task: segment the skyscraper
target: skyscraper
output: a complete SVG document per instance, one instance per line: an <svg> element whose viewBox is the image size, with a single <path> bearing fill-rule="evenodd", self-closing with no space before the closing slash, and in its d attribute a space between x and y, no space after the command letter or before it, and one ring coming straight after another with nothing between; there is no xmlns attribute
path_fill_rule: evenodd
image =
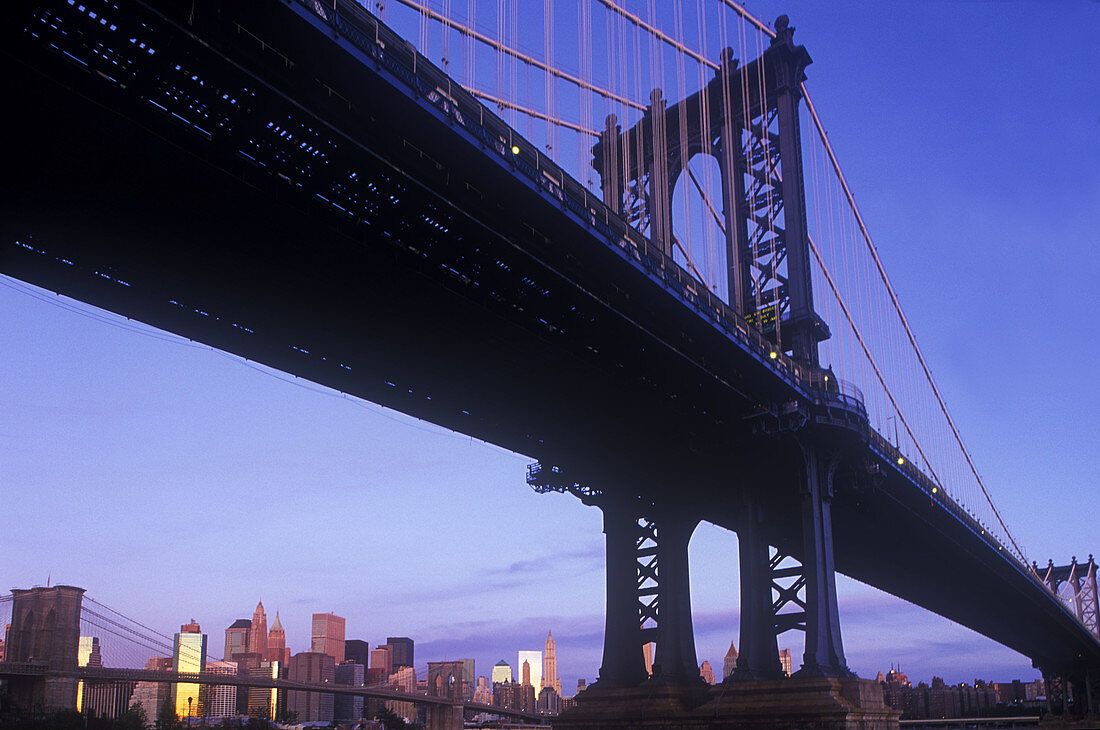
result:
<svg viewBox="0 0 1100 730"><path fill-rule="evenodd" d="M414 656L414 642L411 638L405 637L388 637L386 642L392 649L392 665L394 670L404 666L415 667Z"/></svg>
<svg viewBox="0 0 1100 730"><path fill-rule="evenodd" d="M388 679L388 675L392 672L392 648L388 645L381 645L370 651L370 668L380 669L384 671L383 677Z"/></svg>
<svg viewBox="0 0 1100 730"><path fill-rule="evenodd" d="M235 661L237 656L250 651L250 630L253 622L248 619L238 619L225 630L225 648L223 656L224 661Z"/></svg>
<svg viewBox="0 0 1100 730"><path fill-rule="evenodd" d="M513 681L512 669L508 663L502 659L493 667L491 675L492 684L496 684Z"/></svg>
<svg viewBox="0 0 1100 730"><path fill-rule="evenodd" d="M193 619L190 623L182 625L179 633L175 634L173 648L173 660L172 669L178 673L196 673L204 671L206 664L207 636L201 632L200 626ZM199 709L200 685L189 683L176 683L174 691L174 705L176 714L182 717L197 717Z"/></svg>
<svg viewBox="0 0 1100 730"><path fill-rule="evenodd" d="M709 661L705 660L700 667L700 675L705 682L712 685L715 684L715 677Z"/></svg>
<svg viewBox="0 0 1100 730"><path fill-rule="evenodd" d="M269 660L268 651L268 633L266 615L261 601L259 601L252 617L249 647L251 653L259 654L263 660Z"/></svg>
<svg viewBox="0 0 1100 730"><path fill-rule="evenodd" d="M792 673L792 656L789 648L779 649L779 658L781 666L785 675L789 677Z"/></svg>
<svg viewBox="0 0 1100 730"><path fill-rule="evenodd" d="M733 641L731 641L730 647L725 656L723 666L723 679L727 678L732 675L736 668L738 656L737 650Z"/></svg>
<svg viewBox="0 0 1100 730"><path fill-rule="evenodd" d="M345 657L345 619L330 613L313 613L312 618L311 645L311 652L315 652L325 654L334 658L337 664L342 663Z"/></svg>
<svg viewBox="0 0 1100 730"><path fill-rule="evenodd" d="M335 695L334 700L334 719L355 721L362 717L364 705L364 697L349 695ZM365 665L349 660L335 666L335 684L360 687L364 685Z"/></svg>
<svg viewBox="0 0 1100 730"><path fill-rule="evenodd" d="M529 684L535 688L536 699L541 689L542 683L542 652L538 651L519 651L517 664L520 669L521 677L521 684ZM529 678L524 675L524 662L528 662L529 672Z"/></svg>
<svg viewBox="0 0 1100 730"><path fill-rule="evenodd" d="M200 699L201 705L198 715L204 718L223 718L236 716L237 710L237 687L226 685L202 685L200 691ZM204 671L209 673L233 676L238 673L237 662L211 660L207 661Z"/></svg>
<svg viewBox="0 0 1100 730"><path fill-rule="evenodd" d="M271 627L268 637L267 651L269 656L269 661L277 661L284 666L288 664L290 656L290 651L286 648L285 633L280 620L279 613L277 610L275 620Z"/></svg>
<svg viewBox="0 0 1100 730"><path fill-rule="evenodd" d="M369 644L365 641L357 639L347 639L345 642L345 661L351 660L365 667L370 667L369 656Z"/></svg>
<svg viewBox="0 0 1100 730"><path fill-rule="evenodd" d="M293 656L288 666L287 678L292 681L317 684L325 682L335 684L335 664L332 656L317 652L303 652ZM332 694L324 694L302 691L288 690L287 711L297 712L298 722L332 722L334 713L334 698Z"/></svg>
<svg viewBox="0 0 1100 730"><path fill-rule="evenodd" d="M541 687L553 687L558 696L561 697L561 681L557 674L556 653L556 647L555 642L552 636L552 631L548 631L548 636L545 643L545 651L542 670Z"/></svg>

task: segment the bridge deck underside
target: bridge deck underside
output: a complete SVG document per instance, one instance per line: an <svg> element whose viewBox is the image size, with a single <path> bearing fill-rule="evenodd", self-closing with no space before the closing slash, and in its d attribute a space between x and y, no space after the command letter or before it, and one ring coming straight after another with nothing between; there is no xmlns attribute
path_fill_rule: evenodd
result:
<svg viewBox="0 0 1100 730"><path fill-rule="evenodd" d="M160 49L221 89L255 92L233 131L207 139L128 89L118 89L8 27L6 97L23 100L8 137L19 140L7 161L0 210L0 269L18 278L545 461L567 465L579 479L601 488L659 495L670 488L712 522L737 530L747 489L765 500L769 540L798 555L797 447L791 438L753 435L761 409L803 395L636 265L599 240L558 202L516 178L506 162L426 111L423 103L311 27L283 3L229 3L214 17L199 12L191 28L208 46L176 31ZM1078 623L1013 564L932 503L885 460L868 452L861 462L878 464L886 479L871 488L838 493L833 509L837 569L935 611L1035 658L1069 661L1084 647L1100 659L1100 647L1082 642ZM303 171L274 140L263 143L271 155L264 166L239 153L273 125L293 129L338 162ZM348 215L317 196L318 189L354 169L365 213ZM233 64L217 51L232 48Z"/></svg>

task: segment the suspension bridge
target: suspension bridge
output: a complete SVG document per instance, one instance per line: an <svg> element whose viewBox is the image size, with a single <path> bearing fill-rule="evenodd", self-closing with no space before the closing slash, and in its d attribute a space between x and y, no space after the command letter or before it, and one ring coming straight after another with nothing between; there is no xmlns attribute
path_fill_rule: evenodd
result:
<svg viewBox="0 0 1100 730"><path fill-rule="evenodd" d="M1001 517L931 375L806 89L811 57L784 16L769 27L731 0L673 6L670 17L610 0L561 1L565 22L546 5L546 23L521 25L518 5L453 7L402 0L368 9L346 1L237 2L215 10L181 3L61 1L21 5L4 28L9 93L26 100L3 204L3 273L533 457L527 480L538 491L566 491L603 510L607 547L607 628L598 690L615 713L630 705L633 690L659 683L679 712L733 712L698 691L686 562L687 540L702 519L738 532L741 587L740 687L780 680L775 636L792 629L807 633L800 679L859 696L844 656L833 577L837 570L950 618L1034 659L1060 698L1076 686L1077 710L1092 709L1100 642L1079 582L1068 604L1057 593L1069 583L1029 559ZM416 45L386 24L409 12ZM642 645L657 644L652 679L643 666ZM970 578L945 591L942 565Z"/></svg>

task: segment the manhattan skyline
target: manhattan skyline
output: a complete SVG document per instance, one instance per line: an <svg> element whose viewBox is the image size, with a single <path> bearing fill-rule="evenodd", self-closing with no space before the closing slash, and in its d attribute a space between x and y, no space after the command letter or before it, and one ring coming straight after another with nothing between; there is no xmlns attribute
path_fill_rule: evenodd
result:
<svg viewBox="0 0 1100 730"><path fill-rule="evenodd" d="M11 588L59 581L82 586L94 597L165 632L193 617L213 635L251 612L258 599L280 616L293 652L309 648L310 614L330 611L347 618L347 636L381 644L387 636L411 636L424 660L476 658L479 675L520 649L540 650L547 628L553 628L564 689L597 677L603 626L603 551L599 512L563 495L536 496L522 481L528 459L3 278L0 290L0 501L7 540L0 567ZM1045 14L1040 3L931 3L919 9L853 4L825 11L805 2L757 3L750 8L767 19L786 11L814 59L808 84L908 315L995 501L1031 559L1064 563L1097 549L1095 525L1078 505L1097 486L1088 462L1099 429L1100 407L1091 364L1100 358L1096 334L1100 182L1100 90L1085 58L1099 24L1097 3L1067 3ZM865 678L894 663L922 679L939 670L949 682L1038 676L1022 656L874 590L841 578L840 613L849 665ZM718 667L737 629L736 538L704 523L691 542L693 603L699 660ZM784 635L798 666L799 642ZM945 589L960 579L945 568Z"/></svg>

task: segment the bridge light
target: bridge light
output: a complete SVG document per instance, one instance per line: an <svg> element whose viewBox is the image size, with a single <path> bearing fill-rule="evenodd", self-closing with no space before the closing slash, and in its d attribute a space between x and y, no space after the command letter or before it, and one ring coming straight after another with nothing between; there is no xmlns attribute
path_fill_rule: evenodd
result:
<svg viewBox="0 0 1100 730"><path fill-rule="evenodd" d="M897 459L897 463L899 466L905 464L905 460L904 457L899 456Z"/></svg>
<svg viewBox="0 0 1100 730"><path fill-rule="evenodd" d="M519 146L514 145L511 149L513 155L517 155L521 152Z"/></svg>
<svg viewBox="0 0 1100 730"><path fill-rule="evenodd" d="M931 491L932 491L932 494L936 494L938 492L938 488L934 486Z"/></svg>
<svg viewBox="0 0 1100 730"><path fill-rule="evenodd" d="M775 351L771 351L769 354L770 359L774 360L778 358L778 353Z"/></svg>

